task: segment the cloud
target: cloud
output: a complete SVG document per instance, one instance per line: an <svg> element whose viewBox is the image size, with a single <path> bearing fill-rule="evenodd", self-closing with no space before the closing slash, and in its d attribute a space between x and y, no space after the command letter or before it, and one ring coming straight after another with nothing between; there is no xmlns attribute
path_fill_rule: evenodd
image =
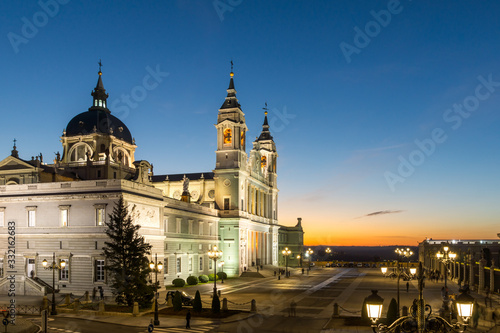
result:
<svg viewBox="0 0 500 333"><path fill-rule="evenodd" d="M367 217L377 216L379 215L392 214L404 212L404 210L386 210L382 211L379 211L370 213L360 217L356 218L357 219Z"/></svg>

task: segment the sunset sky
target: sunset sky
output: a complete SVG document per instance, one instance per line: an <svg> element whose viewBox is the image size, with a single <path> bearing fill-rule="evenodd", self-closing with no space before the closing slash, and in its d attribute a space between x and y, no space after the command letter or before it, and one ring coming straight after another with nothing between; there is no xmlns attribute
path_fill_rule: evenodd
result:
<svg viewBox="0 0 500 333"><path fill-rule="evenodd" d="M279 223L292 226L302 216L306 245L415 245L426 238L495 239L500 229L500 11L499 1L253 1L244 0L170 1L107 1L43 0L39 1L0 1L0 52L2 56L0 158L10 155L14 137L22 159L43 153L46 162L52 161L57 151L63 151L59 138L71 118L91 107L91 92L97 82L98 62L102 58L102 72L111 112L128 126L137 143L136 157L153 163L156 174L212 171L215 166L217 112L227 94L231 59L234 63L235 85L249 128L248 139L261 133L264 102L268 102L271 131L278 148Z"/></svg>

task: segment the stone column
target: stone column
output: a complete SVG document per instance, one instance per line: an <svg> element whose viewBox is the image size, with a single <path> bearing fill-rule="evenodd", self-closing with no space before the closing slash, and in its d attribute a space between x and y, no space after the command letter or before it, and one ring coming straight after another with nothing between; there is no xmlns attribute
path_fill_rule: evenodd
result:
<svg viewBox="0 0 500 333"><path fill-rule="evenodd" d="M494 261L493 259L491 264L490 271L490 284L489 289L492 294L495 290L495 285L494 281L495 275L495 266Z"/></svg>
<svg viewBox="0 0 500 333"><path fill-rule="evenodd" d="M484 290L485 284L485 275L484 271L485 271L486 260L483 258L481 258L479 262L479 288L477 292L481 294Z"/></svg>
<svg viewBox="0 0 500 333"><path fill-rule="evenodd" d="M469 259L469 285L471 289L472 291L475 283L474 274L474 264L473 257L471 254L471 256Z"/></svg>

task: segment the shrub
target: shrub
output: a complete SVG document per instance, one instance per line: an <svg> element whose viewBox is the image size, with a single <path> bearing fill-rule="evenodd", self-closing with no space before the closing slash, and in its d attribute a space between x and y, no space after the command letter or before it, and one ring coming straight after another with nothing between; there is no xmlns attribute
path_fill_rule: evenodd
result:
<svg viewBox="0 0 500 333"><path fill-rule="evenodd" d="M200 292L197 289L193 303L193 311L199 313L202 311L202 304Z"/></svg>
<svg viewBox="0 0 500 333"><path fill-rule="evenodd" d="M214 295L212 302L212 312L215 313L220 313L221 308L220 303L219 297L216 295Z"/></svg>
<svg viewBox="0 0 500 333"><path fill-rule="evenodd" d="M388 308L387 315L387 325L389 325L393 323L398 317L397 318L398 306L397 301L393 298L392 298Z"/></svg>
<svg viewBox="0 0 500 333"><path fill-rule="evenodd" d="M227 274L224 272L218 272L217 275L218 279L227 279Z"/></svg>
<svg viewBox="0 0 500 333"><path fill-rule="evenodd" d="M172 283L175 287L183 287L186 283L184 279L180 278L177 278L173 280Z"/></svg>
<svg viewBox="0 0 500 333"><path fill-rule="evenodd" d="M176 292L173 299L173 307L174 311L180 311L182 308L182 300L181 293L178 291L176 291Z"/></svg>
<svg viewBox="0 0 500 333"><path fill-rule="evenodd" d="M189 276L186 280L188 285L197 285L198 283L198 278L195 276Z"/></svg>
<svg viewBox="0 0 500 333"><path fill-rule="evenodd" d="M209 281L209 277L206 275L200 275L199 277L199 281L202 283L207 283Z"/></svg>
<svg viewBox="0 0 500 333"><path fill-rule="evenodd" d="M214 274L210 274L208 275L209 281L214 281Z"/></svg>

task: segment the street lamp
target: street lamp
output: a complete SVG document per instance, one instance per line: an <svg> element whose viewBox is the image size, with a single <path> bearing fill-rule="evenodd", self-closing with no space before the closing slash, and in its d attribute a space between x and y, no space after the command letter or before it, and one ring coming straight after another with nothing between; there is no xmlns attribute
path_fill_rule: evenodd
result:
<svg viewBox="0 0 500 333"><path fill-rule="evenodd" d="M408 248L404 249L400 249L398 247L395 251L397 254L396 268L397 282L397 316L399 319L400 315L400 279L402 275L406 277L409 276L403 271L401 271L399 261L400 256L405 256L403 257L409 258L414 253Z"/></svg>
<svg viewBox="0 0 500 333"><path fill-rule="evenodd" d="M381 315L383 299L377 295L377 291L372 291L372 295L365 299L368 315L372 321L372 328L374 333L385 333L401 331L408 332L413 331L416 326L418 333L431 332L446 332L450 329L459 332L464 332L468 325L468 321L472 314L473 308L474 298L467 294L465 290L456 298L458 314L462 319L464 323L458 323L452 324L440 316L436 316L432 315L432 308L429 304L425 304L423 297L423 286L424 278L423 274L422 263L419 263L418 281L419 293L419 298L415 308L412 306L410 315L399 318L389 326L382 324L375 324Z"/></svg>
<svg viewBox="0 0 500 333"><path fill-rule="evenodd" d="M53 274L52 293L52 302L50 315L57 315L56 305L55 298L55 271L57 270L61 270L65 268L66 262L62 260L60 260L58 264L56 264L55 257L55 251L53 254L53 260L51 265L49 267L46 259L42 260L42 264L45 269L49 269L52 270Z"/></svg>
<svg viewBox="0 0 500 333"><path fill-rule="evenodd" d="M395 251L398 255L399 256L408 258L407 269L409 268L409 264L410 260L409 259L413 254L413 252L410 248L402 249L397 248Z"/></svg>
<svg viewBox="0 0 500 333"><path fill-rule="evenodd" d="M436 256L439 261L443 263L444 267L445 275L444 273L445 281L445 288L447 288L447 280L448 264L456 259L456 253L450 251L450 249L448 246L444 246L441 251L436 253Z"/></svg>
<svg viewBox="0 0 500 333"><path fill-rule="evenodd" d="M308 266L309 264L308 270L310 270L311 264L311 262L313 251L310 247L306 252L306 254L309 258L309 261Z"/></svg>
<svg viewBox="0 0 500 333"><path fill-rule="evenodd" d="M155 273L155 300L154 321L154 325L156 326L160 325L160 324L158 316L158 296L157 298L158 282L157 278L158 272L162 271L163 265L160 261L158 264L157 258L157 254L155 254L155 262L151 261L149 265L150 269L154 271Z"/></svg>
<svg viewBox="0 0 500 333"><path fill-rule="evenodd" d="M387 272L388 268L386 267L381 267L381 271L383 275L384 273L384 276Z"/></svg>
<svg viewBox="0 0 500 333"><path fill-rule="evenodd" d="M217 290L216 283L217 276L216 272L217 260L222 257L223 253L222 251L217 251L217 246L214 246L212 251L209 251L208 254L209 258L213 260L214 262L214 286L213 290L214 294L214 298L217 294Z"/></svg>
<svg viewBox="0 0 500 333"><path fill-rule="evenodd" d="M285 247L285 248L282 252L283 256L285 256L286 264L285 276L288 277L289 277L288 272L288 256L293 252L287 248L289 247Z"/></svg>

